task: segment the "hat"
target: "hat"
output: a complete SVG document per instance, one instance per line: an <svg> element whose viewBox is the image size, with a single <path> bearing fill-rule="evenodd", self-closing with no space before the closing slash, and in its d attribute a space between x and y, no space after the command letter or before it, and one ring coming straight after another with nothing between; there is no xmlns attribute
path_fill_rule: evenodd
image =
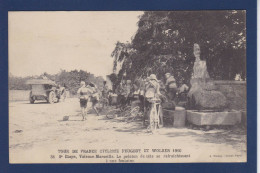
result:
<svg viewBox="0 0 260 173"><path fill-rule="evenodd" d="M85 85L84 86L86 85L84 81L81 81L80 84L81 86Z"/></svg>
<svg viewBox="0 0 260 173"><path fill-rule="evenodd" d="M131 83L131 80L129 80L125 81L129 84Z"/></svg>
<svg viewBox="0 0 260 173"><path fill-rule="evenodd" d="M149 77L150 80L154 80L158 81L155 74L151 74Z"/></svg>
<svg viewBox="0 0 260 173"><path fill-rule="evenodd" d="M166 73L165 75L172 75L170 73Z"/></svg>

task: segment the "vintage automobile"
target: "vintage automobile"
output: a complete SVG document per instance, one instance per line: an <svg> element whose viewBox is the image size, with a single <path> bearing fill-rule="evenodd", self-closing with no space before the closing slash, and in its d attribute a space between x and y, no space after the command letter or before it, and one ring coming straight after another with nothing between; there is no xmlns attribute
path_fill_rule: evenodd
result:
<svg viewBox="0 0 260 173"><path fill-rule="evenodd" d="M26 83L31 86L31 91L29 97L29 99L30 103L34 103L37 100L45 100L50 103L55 103L60 101L64 101L66 97L66 91L64 87L61 87L54 82L54 81L47 79L31 79L33 80L28 80Z"/></svg>

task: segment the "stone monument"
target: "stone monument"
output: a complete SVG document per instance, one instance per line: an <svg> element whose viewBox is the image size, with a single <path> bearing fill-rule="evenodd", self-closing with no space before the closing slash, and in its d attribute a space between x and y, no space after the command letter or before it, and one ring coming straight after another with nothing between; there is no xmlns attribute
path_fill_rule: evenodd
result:
<svg viewBox="0 0 260 173"><path fill-rule="evenodd" d="M202 61L200 58L200 53L201 53L199 45L195 43L193 52L196 59L194 65L193 69L193 73L190 82L191 86L190 90L188 94L189 101L189 105L190 109L205 110L223 110L226 106L227 103L226 98L221 92L216 90L216 87L212 79L210 79L209 75L207 70L206 61Z"/></svg>

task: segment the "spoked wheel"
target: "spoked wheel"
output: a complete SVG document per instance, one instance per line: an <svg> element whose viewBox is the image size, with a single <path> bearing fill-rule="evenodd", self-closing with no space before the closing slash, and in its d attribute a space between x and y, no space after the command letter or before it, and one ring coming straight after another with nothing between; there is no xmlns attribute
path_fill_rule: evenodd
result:
<svg viewBox="0 0 260 173"><path fill-rule="evenodd" d="M159 117L158 128L162 128L164 125L163 119L163 115L161 107L158 109L160 109L159 112Z"/></svg>
<svg viewBox="0 0 260 173"><path fill-rule="evenodd" d="M66 92L63 92L60 97L59 101L64 102L66 97Z"/></svg>
<svg viewBox="0 0 260 173"><path fill-rule="evenodd" d="M119 111L120 110L114 109L109 111L108 111L106 115L107 118L109 119L113 119L117 117L118 117Z"/></svg>
<svg viewBox="0 0 260 173"><path fill-rule="evenodd" d="M32 105L35 101L32 96L31 98L30 96L30 102Z"/></svg>
<svg viewBox="0 0 260 173"><path fill-rule="evenodd" d="M48 101L51 105L52 104L55 102L55 94L52 90L49 94Z"/></svg>
<svg viewBox="0 0 260 173"><path fill-rule="evenodd" d="M32 105L35 101L32 95L32 92L30 92L29 99L29 100Z"/></svg>
<svg viewBox="0 0 260 173"><path fill-rule="evenodd" d="M140 108L141 107L137 106L132 109L131 110L128 114L127 116L129 117L127 121L130 122L134 121L136 118L140 116L141 117L142 117L142 113L140 112Z"/></svg>

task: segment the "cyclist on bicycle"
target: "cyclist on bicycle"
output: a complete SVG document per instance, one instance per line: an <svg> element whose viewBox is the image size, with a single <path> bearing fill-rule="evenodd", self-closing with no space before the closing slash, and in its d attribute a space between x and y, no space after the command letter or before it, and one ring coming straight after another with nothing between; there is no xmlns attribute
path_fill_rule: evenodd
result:
<svg viewBox="0 0 260 173"><path fill-rule="evenodd" d="M149 109L150 119L150 125L153 126L155 125L153 124L158 124L159 120L158 112L157 107L151 107L157 104L153 104L157 102L159 105L160 103L160 86L157 79L155 74L151 74L149 78L148 82L145 87L145 110ZM156 111L156 115L154 112L152 111ZM149 111L145 111L146 113Z"/></svg>

